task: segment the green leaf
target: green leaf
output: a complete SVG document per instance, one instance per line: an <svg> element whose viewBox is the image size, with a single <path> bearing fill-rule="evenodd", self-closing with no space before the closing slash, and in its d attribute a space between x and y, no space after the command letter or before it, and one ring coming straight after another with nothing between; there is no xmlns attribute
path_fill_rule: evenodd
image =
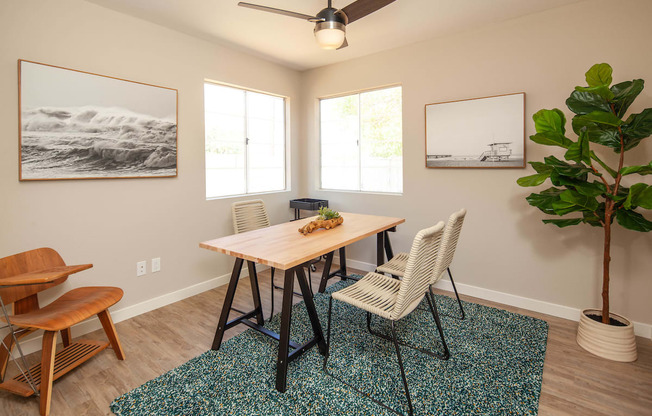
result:
<svg viewBox="0 0 652 416"><path fill-rule="evenodd" d="M592 183L587 182L583 182L575 185L576 191L583 195L591 197L597 197L605 194L607 190L605 185L602 183L597 181L593 181Z"/></svg>
<svg viewBox="0 0 652 416"><path fill-rule="evenodd" d="M553 167L541 162L528 162L534 169L537 173L548 173L548 175L551 171L552 173Z"/></svg>
<svg viewBox="0 0 652 416"><path fill-rule="evenodd" d="M645 190L642 191L634 201L634 204L640 207L647 209L652 209L652 186L648 186Z"/></svg>
<svg viewBox="0 0 652 416"><path fill-rule="evenodd" d="M652 134L652 108L648 108L637 114L633 114L628 117L626 123L622 128L624 144L625 150L629 150L638 145L641 140L648 137Z"/></svg>
<svg viewBox="0 0 652 416"><path fill-rule="evenodd" d="M598 64L594 64L585 74L586 81L589 86L593 87L605 85L610 85L612 81L612 68L609 64L605 63Z"/></svg>
<svg viewBox="0 0 652 416"><path fill-rule="evenodd" d="M652 174L652 161L647 165L641 165L637 166L623 167L620 172L622 176L628 175L630 174L637 173L641 175L645 175Z"/></svg>
<svg viewBox="0 0 652 416"><path fill-rule="evenodd" d="M582 162L586 164L590 164L590 155L589 142L587 137L586 128L584 128L580 133L578 141L573 143L568 149L564 156L566 160L571 160L579 163Z"/></svg>
<svg viewBox="0 0 652 416"><path fill-rule="evenodd" d="M644 88L644 80L640 79L634 79L636 80L623 82L612 86L611 90L614 94L613 102L616 115L621 118L624 116L627 110L636 98Z"/></svg>
<svg viewBox="0 0 652 416"><path fill-rule="evenodd" d="M623 209L616 211L616 218L619 224L625 228L636 231L644 232L648 232L652 230L652 222L648 220L642 215L636 212L631 210Z"/></svg>
<svg viewBox="0 0 652 416"><path fill-rule="evenodd" d="M573 142L562 134L550 131L552 132L548 132L538 133L534 135L530 136L530 138L533 142L544 145L559 146L564 148L568 148Z"/></svg>
<svg viewBox="0 0 652 416"><path fill-rule="evenodd" d="M543 222L547 224L553 224L561 228L569 226L576 225L580 224L584 220L581 218L575 218L573 219L544 219Z"/></svg>
<svg viewBox="0 0 652 416"><path fill-rule="evenodd" d="M567 201L563 201L559 200L552 203L553 212L557 215L562 216L572 212L583 211L581 207L571 202Z"/></svg>
<svg viewBox="0 0 652 416"><path fill-rule="evenodd" d="M553 167L555 172L560 175L569 177L578 178L585 180L588 173L594 172L589 168L579 163L574 164L570 164L564 161L559 160L554 156L549 156L544 158L546 164Z"/></svg>
<svg viewBox="0 0 652 416"><path fill-rule="evenodd" d="M582 128L586 128L587 137L591 142L603 145L615 149L619 152L620 146L620 136L617 128L606 124L598 124L586 118L586 116L575 116L572 121L572 126L575 133L579 135L581 132Z"/></svg>
<svg viewBox="0 0 652 416"><path fill-rule="evenodd" d="M571 111L577 114L582 115L597 111L610 112L611 109L607 100L600 96L600 95L588 92L575 90L571 93L570 97L566 100L566 104Z"/></svg>
<svg viewBox="0 0 652 416"><path fill-rule="evenodd" d="M613 99L614 93L608 88L612 81L612 67L605 63L593 65L586 73L585 76L588 87L576 87L575 90L582 92L594 93L599 95L608 101Z"/></svg>
<svg viewBox="0 0 652 416"><path fill-rule="evenodd" d="M533 175L522 177L517 180L517 184L523 187L537 186L544 182L551 174L540 174L538 173Z"/></svg>
<svg viewBox="0 0 652 416"><path fill-rule="evenodd" d="M597 209L599 205L598 201L594 197L583 195L578 192L569 189L565 191L560 194L560 199L565 202L571 203L581 208L582 210L593 211Z"/></svg>
<svg viewBox="0 0 652 416"><path fill-rule="evenodd" d="M626 187L622 185L619 186L616 196L610 193L606 193L607 197L617 202L618 203L625 201L629 194L630 190Z"/></svg>
<svg viewBox="0 0 652 416"><path fill-rule="evenodd" d="M538 133L554 132L563 136L565 133L565 127L566 121L564 113L556 108L552 110L542 109L533 115L533 119L535 123L535 128Z"/></svg>
<svg viewBox="0 0 652 416"><path fill-rule="evenodd" d="M628 209L633 209L637 207L641 207L647 209L652 209L652 186L648 185L644 183L638 183L631 186L629 190L629 193L623 205L623 208Z"/></svg>
<svg viewBox="0 0 652 416"><path fill-rule="evenodd" d="M573 189L583 195L594 197L602 195L606 193L606 187L603 183L596 181L588 182L586 178L577 178L560 175L557 171L553 171L550 175L550 179L553 185L558 186L564 186L569 189Z"/></svg>
<svg viewBox="0 0 652 416"><path fill-rule="evenodd" d="M575 87L576 92L577 91L589 93L596 94L608 101L611 101L614 97L614 93L609 89L608 85L598 85L600 86L588 87L578 87L580 86Z"/></svg>
<svg viewBox="0 0 652 416"><path fill-rule="evenodd" d="M629 209L633 209L637 206L634 202L638 195L649 186L643 183L639 183L630 187L629 192L625 201L622 208Z"/></svg>
<svg viewBox="0 0 652 416"><path fill-rule="evenodd" d="M618 127L622 125L623 121L611 112L595 111L585 115L576 116L586 122L590 122L607 125L609 126Z"/></svg>
<svg viewBox="0 0 652 416"><path fill-rule="evenodd" d="M559 195L563 192L563 190L552 187L545 190L540 193L533 193L529 195L526 199L530 205L535 207L539 209L543 212L547 214L555 214L552 204L556 201L559 201L560 199Z"/></svg>

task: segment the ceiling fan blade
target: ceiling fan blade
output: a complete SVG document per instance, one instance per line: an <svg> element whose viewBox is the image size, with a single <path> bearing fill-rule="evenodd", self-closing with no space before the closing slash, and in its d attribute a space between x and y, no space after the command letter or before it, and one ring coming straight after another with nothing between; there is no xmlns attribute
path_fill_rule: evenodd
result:
<svg viewBox="0 0 652 416"><path fill-rule="evenodd" d="M348 19L348 23L351 23L376 11L395 1L396 0L357 0L341 9L346 15Z"/></svg>
<svg viewBox="0 0 652 416"><path fill-rule="evenodd" d="M336 49L337 50L339 50L344 48L348 46L348 43L346 38L345 38L341 46Z"/></svg>
<svg viewBox="0 0 652 416"><path fill-rule="evenodd" d="M238 6L249 8L257 10L269 12L297 18L304 20L313 21L320 21L324 19L317 18L314 16L304 14L275 8L259 5L243 2L239 2Z"/></svg>

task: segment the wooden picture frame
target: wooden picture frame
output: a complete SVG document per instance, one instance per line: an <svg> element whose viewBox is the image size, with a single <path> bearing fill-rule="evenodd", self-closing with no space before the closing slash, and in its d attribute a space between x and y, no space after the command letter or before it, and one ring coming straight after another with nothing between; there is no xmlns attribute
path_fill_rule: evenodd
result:
<svg viewBox="0 0 652 416"><path fill-rule="evenodd" d="M178 90L25 60L18 60L19 90L19 181L77 179L177 177L177 162Z"/></svg>
<svg viewBox="0 0 652 416"><path fill-rule="evenodd" d="M427 168L525 168L525 92L516 93L461 100L435 103L425 105L425 164Z"/></svg>

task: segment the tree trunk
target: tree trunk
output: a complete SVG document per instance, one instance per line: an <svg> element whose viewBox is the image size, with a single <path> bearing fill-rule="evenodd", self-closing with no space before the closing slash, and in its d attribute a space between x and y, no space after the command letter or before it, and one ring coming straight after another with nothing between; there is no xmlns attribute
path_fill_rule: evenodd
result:
<svg viewBox="0 0 652 416"><path fill-rule="evenodd" d="M610 259L611 261L610 252L611 228L611 217L613 213L613 201L607 199L605 206L604 242L603 265L603 279L602 298L603 302L602 309L602 323L608 324L610 323L609 316L609 297L610 265Z"/></svg>

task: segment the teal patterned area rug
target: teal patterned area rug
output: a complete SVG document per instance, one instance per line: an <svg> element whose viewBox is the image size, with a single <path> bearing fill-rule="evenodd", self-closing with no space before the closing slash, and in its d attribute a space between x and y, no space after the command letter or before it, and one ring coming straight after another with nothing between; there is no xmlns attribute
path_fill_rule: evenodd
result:
<svg viewBox="0 0 652 416"><path fill-rule="evenodd" d="M364 395L357 393L322 371L322 357L315 347L289 365L286 394L275 391L277 342L253 330L249 330L224 342L219 351L209 351L115 399L109 407L117 415L247 415L354 415L376 416L393 414ZM537 415L547 339L548 326L545 321L464 301L467 318L457 319L459 311L456 299L438 295L436 299L451 357L446 362L403 346L401 350L416 415ZM333 307L333 324L328 371L400 413L407 414L407 407L393 344L367 332L365 312L335 300ZM425 310L416 310L397 324L399 339L434 351L440 348L439 338L431 313ZM304 303L293 306L291 339L298 341L310 339L312 333ZM325 333L329 292L343 288L349 282L339 282L327 289L327 294L315 294L315 302ZM389 325L375 316L372 327L389 333ZM277 315L267 326L278 331L281 316Z"/></svg>

